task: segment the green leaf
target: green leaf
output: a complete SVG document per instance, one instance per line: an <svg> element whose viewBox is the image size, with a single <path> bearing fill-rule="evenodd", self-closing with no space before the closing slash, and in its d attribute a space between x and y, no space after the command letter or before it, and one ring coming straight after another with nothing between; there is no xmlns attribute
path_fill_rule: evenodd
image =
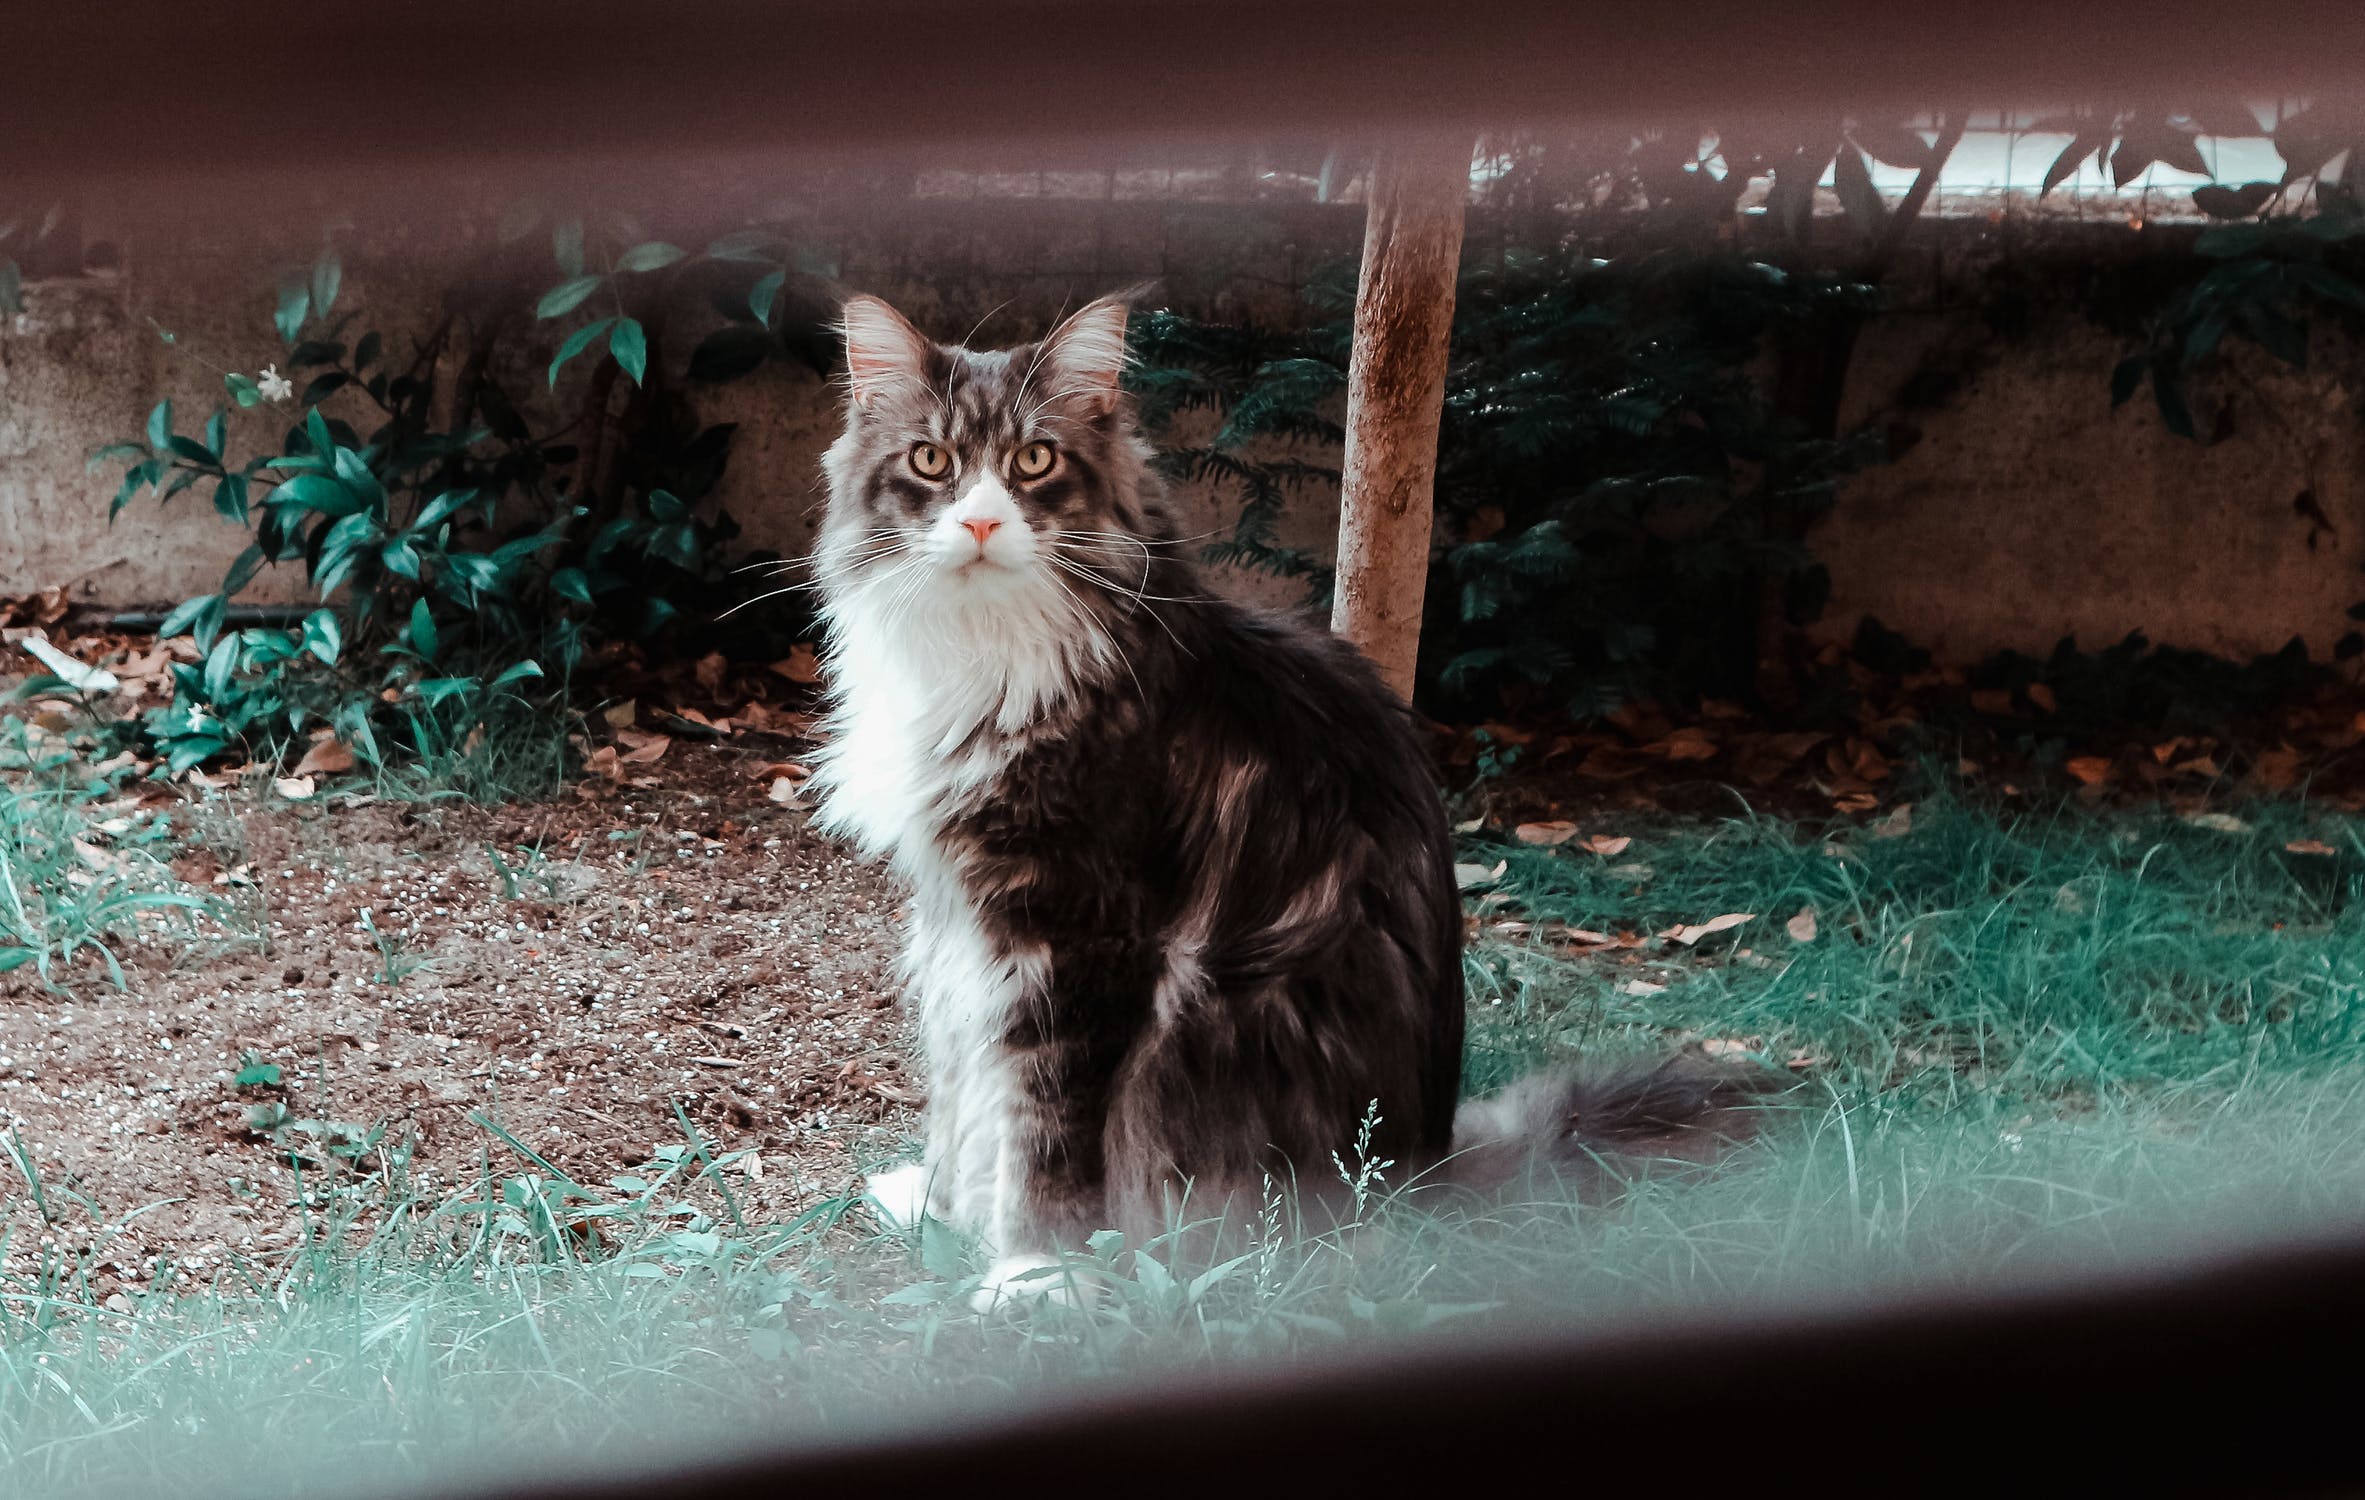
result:
<svg viewBox="0 0 2365 1500"><path fill-rule="evenodd" d="M632 377L637 385L643 383L647 359L646 339L642 326L636 319L622 318L617 321L610 335L609 348L621 368Z"/></svg>
<svg viewBox="0 0 2365 1500"><path fill-rule="evenodd" d="M201 680L204 693L209 702L219 703L228 696L237 670L240 641L238 635L234 633L220 638L207 655L203 668Z"/></svg>
<svg viewBox="0 0 2365 1500"><path fill-rule="evenodd" d="M195 439L175 434L168 437L167 445L174 454L186 461L204 468L217 467L216 455L203 444Z"/></svg>
<svg viewBox="0 0 2365 1500"><path fill-rule="evenodd" d="M327 425L325 416L316 409L307 412L304 427L304 433L312 454L325 463L332 459L337 446Z"/></svg>
<svg viewBox="0 0 2365 1500"><path fill-rule="evenodd" d="M209 594L195 597L184 601L169 612L158 628L158 639L170 639L188 630L208 608L222 602L222 596Z"/></svg>
<svg viewBox="0 0 2365 1500"><path fill-rule="evenodd" d="M386 543L380 554L381 565L392 574L415 581L421 579L421 556L409 538L399 537Z"/></svg>
<svg viewBox="0 0 2365 1500"><path fill-rule="evenodd" d="M2107 125L2089 127L2076 136L2057 156L2044 175L2040 189L2040 198L2074 174L2086 159L2109 144L2109 133Z"/></svg>
<svg viewBox="0 0 2365 1500"><path fill-rule="evenodd" d="M148 459L152 452L146 444L135 442L118 442L105 445L94 451L86 463L86 472L94 472L104 465L130 458Z"/></svg>
<svg viewBox="0 0 2365 1500"><path fill-rule="evenodd" d="M204 437L205 445L210 455L217 463L222 460L226 446L227 432L227 409L217 409L206 425Z"/></svg>
<svg viewBox="0 0 2365 1500"><path fill-rule="evenodd" d="M335 612L323 607L306 616L302 630L303 647L326 665L335 666L342 649L343 639L340 621Z"/></svg>
<svg viewBox="0 0 2365 1500"><path fill-rule="evenodd" d="M282 1082L283 1072L279 1065L257 1061L244 1064L233 1076L234 1087L276 1086Z"/></svg>
<svg viewBox="0 0 2365 1500"><path fill-rule="evenodd" d="M23 313L24 308L22 293L22 275L21 270L14 258L0 257L0 311L11 315Z"/></svg>
<svg viewBox="0 0 2365 1500"><path fill-rule="evenodd" d="M2232 220L2245 218L2255 213L2274 197L2277 190L2275 184L2263 182L2250 182L2236 189L2213 183L2196 188L2192 195L2195 205L2212 218Z"/></svg>
<svg viewBox="0 0 2365 1500"><path fill-rule="evenodd" d="M587 576L582 569L570 566L558 568L550 576L551 589L561 597L585 604L592 604L593 598Z"/></svg>
<svg viewBox="0 0 2365 1500"><path fill-rule="evenodd" d="M339 447L334 452L334 467L337 478L348 490L360 497L375 510L382 512L388 498L386 488L361 455L350 449Z"/></svg>
<svg viewBox="0 0 2365 1500"><path fill-rule="evenodd" d="M261 545L250 545L243 549L226 572L220 591L224 596L234 596L245 588L260 571L267 560Z"/></svg>
<svg viewBox="0 0 2365 1500"><path fill-rule="evenodd" d="M1930 164L1933 149L1917 130L1869 121L1858 121L1848 127L1848 136L1858 148L1873 159L1893 168L1919 172Z"/></svg>
<svg viewBox="0 0 2365 1500"><path fill-rule="evenodd" d="M552 239L554 258L560 269L570 277L583 275L584 265L583 241L584 233L580 219L569 219L554 226Z"/></svg>
<svg viewBox="0 0 2365 1500"><path fill-rule="evenodd" d="M453 697L479 690L480 684L473 677L449 676L423 679L413 685L412 692L421 700L432 705Z"/></svg>
<svg viewBox="0 0 2365 1500"><path fill-rule="evenodd" d="M665 242L646 242L632 247L619 257L616 266L619 271L637 273L658 270L680 261L686 253L678 247Z"/></svg>
<svg viewBox="0 0 2365 1500"><path fill-rule="evenodd" d="M606 333L616 319L606 318L581 327L561 345L549 368L548 383L554 388L559 370L590 346L597 339Z"/></svg>
<svg viewBox="0 0 2365 1500"><path fill-rule="evenodd" d="M449 490L436 497L420 514L413 526L413 531L424 531L432 528L476 500L479 494L477 489Z"/></svg>
<svg viewBox="0 0 2365 1500"><path fill-rule="evenodd" d="M326 318L341 288L342 271L341 261L333 249L324 249L312 267L309 286L310 308L313 315Z"/></svg>
<svg viewBox="0 0 2365 1500"><path fill-rule="evenodd" d="M274 324L285 342L292 346L297 340L311 310L311 292L308 284L301 280L292 280L282 284L274 316Z"/></svg>
<svg viewBox="0 0 2365 1500"><path fill-rule="evenodd" d="M538 662L529 659L518 662L503 670L488 686L497 689L524 680L541 678L544 674Z"/></svg>
<svg viewBox="0 0 2365 1500"><path fill-rule="evenodd" d="M767 328L771 326L772 313L785 279L785 271L775 270L760 278L750 291L749 306L759 322Z"/></svg>
<svg viewBox="0 0 2365 1500"><path fill-rule="evenodd" d="M10 972L38 958L38 950L27 947L0 948L0 973Z"/></svg>
<svg viewBox="0 0 2365 1500"><path fill-rule="evenodd" d="M249 479L245 474L231 473L223 476L216 484L213 496L214 507L225 519L243 525L249 521Z"/></svg>
<svg viewBox="0 0 2365 1500"><path fill-rule="evenodd" d="M437 654L439 643L438 634L427 602L423 598L415 601L410 614L407 635L411 647L422 659L432 661Z"/></svg>
<svg viewBox="0 0 2365 1500"><path fill-rule="evenodd" d="M240 409L252 408L263 400L257 382L248 376L233 372L225 376L225 387Z"/></svg>
<svg viewBox="0 0 2365 1500"><path fill-rule="evenodd" d="M1869 236L1885 219L1887 211L1884 199L1872 181L1863 155L1851 145L1838 149L1834 162L1834 185L1845 217L1859 234Z"/></svg>
<svg viewBox="0 0 2365 1500"><path fill-rule="evenodd" d="M169 398L158 403L152 410L147 421L146 430L151 448L163 449L169 446L173 428L172 403Z"/></svg>
<svg viewBox="0 0 2365 1500"><path fill-rule="evenodd" d="M677 523L687 519L689 515L689 508L676 496L666 489L656 489L649 492L647 499L647 508L652 519L660 522Z"/></svg>
<svg viewBox="0 0 2365 1500"><path fill-rule="evenodd" d="M364 509L367 503L333 477L318 473L299 473L280 484L266 496L265 504L309 510L332 517L346 517Z"/></svg>
<svg viewBox="0 0 2365 1500"><path fill-rule="evenodd" d="M597 275L582 275L563 282L545 293L536 305L536 317L545 320L562 316L576 309L603 284L605 278Z"/></svg>

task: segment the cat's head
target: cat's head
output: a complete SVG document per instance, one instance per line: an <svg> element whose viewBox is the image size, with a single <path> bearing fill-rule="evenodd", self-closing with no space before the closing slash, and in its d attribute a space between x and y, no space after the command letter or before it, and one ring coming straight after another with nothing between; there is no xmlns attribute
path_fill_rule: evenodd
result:
<svg viewBox="0 0 2365 1500"><path fill-rule="evenodd" d="M994 352L934 343L884 301L860 295L847 303L841 320L848 360L846 429L824 460L831 493L821 549L824 574L838 589L871 585L910 599L971 605L1107 598L1112 583L1140 569L1162 521L1146 482L1146 455L1119 384L1126 362L1127 300L1111 296L1084 306L1039 342Z"/></svg>

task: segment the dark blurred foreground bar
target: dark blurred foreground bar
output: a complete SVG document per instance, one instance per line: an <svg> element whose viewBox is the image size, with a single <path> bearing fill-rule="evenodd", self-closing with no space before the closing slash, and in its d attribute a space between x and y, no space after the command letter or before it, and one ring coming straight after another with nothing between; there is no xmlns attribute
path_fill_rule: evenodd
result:
<svg viewBox="0 0 2365 1500"><path fill-rule="evenodd" d="M2365 1334L2365 1243L2259 1255L2180 1275L1796 1320L1688 1326L1585 1340L1395 1353L1288 1377L1268 1372L1131 1392L1031 1418L946 1426L869 1444L641 1476L487 1489L470 1500L709 1500L859 1494L1388 1496L1534 1493L1672 1496L1742 1493L2261 1495L2365 1493L2359 1338Z"/></svg>
<svg viewBox="0 0 2365 1500"><path fill-rule="evenodd" d="M27 0L11 7L0 52L0 181L24 172L185 171L276 164L473 162L681 151L799 150L1197 138L1436 121L1493 125L1872 108L2089 99L2175 100L2331 89L2354 84L2365 61L2365 3L2331 0L2226 7L2221 0L1989 0L1984 5L1693 0L1685 4L1527 0L1453 5L1382 0L614 0L243 0L225 7L166 0Z"/></svg>

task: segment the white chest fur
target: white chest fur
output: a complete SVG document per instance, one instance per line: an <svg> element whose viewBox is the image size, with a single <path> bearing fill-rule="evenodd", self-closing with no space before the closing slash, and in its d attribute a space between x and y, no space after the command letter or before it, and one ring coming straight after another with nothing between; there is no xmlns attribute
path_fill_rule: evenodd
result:
<svg viewBox="0 0 2365 1500"><path fill-rule="evenodd" d="M948 819L975 799L986 796L1028 726L1066 695L1077 673L1107 648L1066 594L1017 580L990 579L980 588L951 576L932 579L925 598L889 584L835 588L830 599L831 738L817 768L822 825L891 862L913 891L902 965L908 999L916 1013L928 1086L927 1201L932 1213L1001 1243L1016 1211L1016 1130L1022 1094L1004 1042L1013 1010L1049 976L1049 954L1013 951L989 938L943 834Z"/></svg>

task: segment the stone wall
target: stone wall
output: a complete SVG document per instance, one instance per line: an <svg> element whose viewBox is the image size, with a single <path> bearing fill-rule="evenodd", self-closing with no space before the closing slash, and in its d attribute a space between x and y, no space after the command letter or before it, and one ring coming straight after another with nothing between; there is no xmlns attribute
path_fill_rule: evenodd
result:
<svg viewBox="0 0 2365 1500"><path fill-rule="evenodd" d="M1863 338L1851 391L1851 419L1887 412L1936 366L1956 372L1945 398L1905 414L1920 438L1897 462L1854 479L1814 544L1834 576L1825 632L1844 636L1865 613L1952 656L2046 647L2066 633L2098 646L2139 627L2159 640L2238 654L2273 648L2298 633L2322 650L2347 627L2342 611L2365 592L2365 458L2349 386L2336 374L2241 370L2229 434L2207 447L2169 436L2143 400L2112 412L2107 379L2121 342L2085 320L2056 313L2001 336L1976 298L1987 248L1934 255L1899 287L1899 305ZM113 476L84 470L91 449L134 432L156 399L172 396L188 431L219 401L222 369L254 370L284 352L269 331L270 265L308 255L303 243L255 244L230 223L178 235L110 223L86 204L83 236L119 247L111 272L30 284L25 314L0 321L0 594L67 582L94 602L149 606L210 589L244 541L192 490L163 512L143 497L109 526ZM1310 273L1357 250L1361 210L1350 206L986 198L942 199L815 223L847 286L887 294L939 335L1021 339L1093 293L1149 278L1196 313L1287 316ZM700 416L741 424L722 498L758 545L796 552L810 536L818 500L816 461L836 425L831 388L815 373L777 363L746 380L697 393ZM433 321L444 286L488 253L493 213L458 206L452 229L411 223L349 229L345 303L395 309L396 341ZM1227 496L1180 496L1191 531L1229 527L1236 504ZM1290 540L1320 543L1333 518L1312 513L1292 518ZM254 597L298 598L302 580L282 575ZM268 442L279 416L256 411L249 438ZM521 369L549 356L547 347L520 350ZM2294 511L2305 491L2323 525Z"/></svg>

